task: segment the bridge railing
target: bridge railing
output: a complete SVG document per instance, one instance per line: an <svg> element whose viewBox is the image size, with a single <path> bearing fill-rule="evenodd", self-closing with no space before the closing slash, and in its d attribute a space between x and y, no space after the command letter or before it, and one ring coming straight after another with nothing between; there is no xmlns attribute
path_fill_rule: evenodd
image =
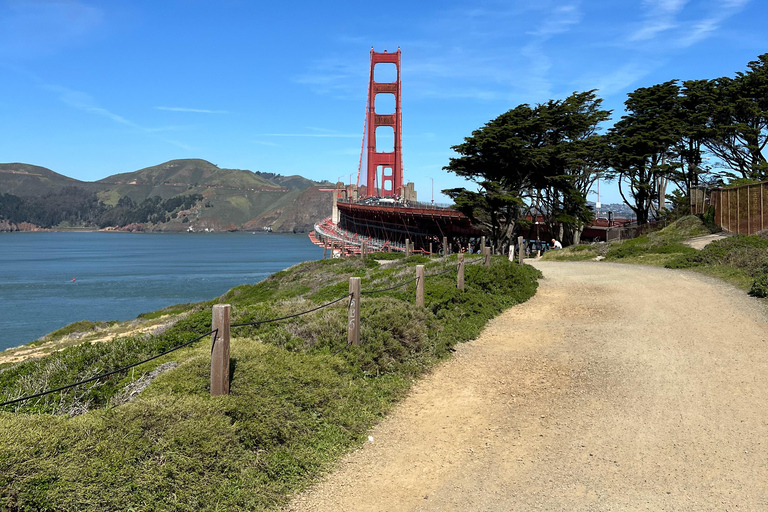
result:
<svg viewBox="0 0 768 512"><path fill-rule="evenodd" d="M390 208L414 208L423 209L446 210L446 209L455 210L455 205L446 203L421 202L415 201L397 201L393 202L369 201L365 199L359 201L343 200L339 199L338 203L367 206L372 206Z"/></svg>

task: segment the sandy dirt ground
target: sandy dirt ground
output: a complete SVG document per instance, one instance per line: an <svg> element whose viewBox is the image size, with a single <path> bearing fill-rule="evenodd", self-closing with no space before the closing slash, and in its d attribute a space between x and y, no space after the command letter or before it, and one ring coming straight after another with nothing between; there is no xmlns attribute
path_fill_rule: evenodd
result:
<svg viewBox="0 0 768 512"><path fill-rule="evenodd" d="M373 440L341 461L337 470L289 504L286 511L635 511L768 510L768 317L761 303L732 287L695 274L648 267L600 263L535 262L544 274L536 297L494 319L478 340L459 346L455 356L416 384L408 398L369 435Z"/></svg>
<svg viewBox="0 0 768 512"><path fill-rule="evenodd" d="M55 340L35 345L23 345L16 347L12 347L0 352L0 364L7 363L15 363L47 355L64 349L70 346L86 342L95 343L104 343L112 341L119 337L126 337L141 334L156 334L167 329L180 319L180 315L173 318L168 315L163 315L155 319L143 321L136 320L122 323L101 329L95 332L78 333Z"/></svg>
<svg viewBox="0 0 768 512"><path fill-rule="evenodd" d="M707 246L711 242L723 239L732 235L724 233L718 233L692 238L682 243L696 249L700 250Z"/></svg>

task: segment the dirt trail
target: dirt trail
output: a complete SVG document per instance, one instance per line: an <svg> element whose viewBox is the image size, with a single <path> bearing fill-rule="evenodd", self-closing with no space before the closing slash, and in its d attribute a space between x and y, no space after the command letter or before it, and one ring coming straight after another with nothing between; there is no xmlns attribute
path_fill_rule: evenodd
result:
<svg viewBox="0 0 768 512"><path fill-rule="evenodd" d="M646 267L599 263L536 262L545 276L534 299L495 318L478 340L460 346L454 357L416 385L412 393L397 410L370 433L374 440L342 460L338 469L308 492L296 497L286 511L357 511L668 510L768 510L768 317L760 304L734 288L694 274Z"/></svg>
<svg viewBox="0 0 768 512"><path fill-rule="evenodd" d="M701 250L709 244L709 243L727 238L732 235L725 233L718 233L692 238L687 240L682 243L696 249Z"/></svg>

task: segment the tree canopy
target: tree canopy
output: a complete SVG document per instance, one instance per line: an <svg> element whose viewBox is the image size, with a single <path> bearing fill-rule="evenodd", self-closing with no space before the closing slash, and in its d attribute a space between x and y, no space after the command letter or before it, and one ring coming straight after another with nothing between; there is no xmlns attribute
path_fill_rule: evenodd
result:
<svg viewBox="0 0 768 512"><path fill-rule="evenodd" d="M490 121L452 148L459 156L451 159L443 169L476 183L477 190L458 188L442 191L454 199L457 206L487 231L496 246L505 247L529 217L543 216L550 232L558 236L566 243L578 243L581 231L591 215L586 198L597 176L604 172L606 177L617 181L622 198L635 213L639 225L666 214L666 201L670 196L683 211L691 190L702 185L768 180L766 149L768 142L768 54L763 54L733 77L685 81L673 80L628 92L624 114L605 135L598 134L598 126L608 120L610 112L601 108L601 101L593 91L574 93L564 100L553 100L533 106L522 104ZM669 181L677 188L671 196L665 194Z"/></svg>
<svg viewBox="0 0 768 512"><path fill-rule="evenodd" d="M590 185L600 167L603 140L597 133L598 124L608 118L610 112L600 108L601 102L592 91L573 94L564 100L551 100L546 103L533 106L522 104L491 121L453 148L460 156L452 159L444 169L475 182L479 187L478 192L460 188L444 190L455 201L457 206L488 232L491 241L499 250L504 250L518 233L527 216L543 212L550 223L558 227L565 237L577 238L584 223L590 220L591 211L587 208L584 189Z"/></svg>

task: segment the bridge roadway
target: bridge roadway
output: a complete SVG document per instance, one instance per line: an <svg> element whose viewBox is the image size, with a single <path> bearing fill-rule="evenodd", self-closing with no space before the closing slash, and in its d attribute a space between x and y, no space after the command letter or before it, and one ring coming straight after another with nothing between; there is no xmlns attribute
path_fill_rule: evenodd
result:
<svg viewBox="0 0 768 512"><path fill-rule="evenodd" d="M402 244L410 238L415 250L428 250L431 241L435 252L442 243L443 236L447 238L454 251L460 246L465 247L472 240L479 238L483 233L472 226L468 217L454 209L420 204L408 206L338 202L339 227L349 232L355 233L359 236L388 240L394 244Z"/></svg>

